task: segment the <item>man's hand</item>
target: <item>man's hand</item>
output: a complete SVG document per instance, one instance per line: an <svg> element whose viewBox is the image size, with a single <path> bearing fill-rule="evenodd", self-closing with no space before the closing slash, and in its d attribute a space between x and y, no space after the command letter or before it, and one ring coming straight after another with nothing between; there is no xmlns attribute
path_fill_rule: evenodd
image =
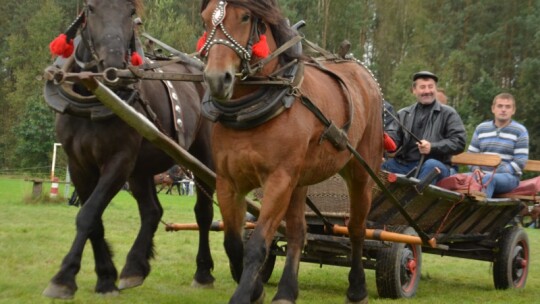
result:
<svg viewBox="0 0 540 304"><path fill-rule="evenodd" d="M419 144L418 142L417 144L420 154L422 154L426 155L430 153L431 149L431 143L426 140L421 140Z"/></svg>

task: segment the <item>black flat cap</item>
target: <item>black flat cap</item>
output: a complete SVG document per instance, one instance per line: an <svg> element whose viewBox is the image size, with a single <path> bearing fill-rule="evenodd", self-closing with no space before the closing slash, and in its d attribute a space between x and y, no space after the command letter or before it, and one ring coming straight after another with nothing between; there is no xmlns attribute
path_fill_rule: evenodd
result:
<svg viewBox="0 0 540 304"><path fill-rule="evenodd" d="M428 71L422 71L415 73L413 76L413 81L415 81L419 78L430 78L434 80L436 82L438 82L438 76Z"/></svg>

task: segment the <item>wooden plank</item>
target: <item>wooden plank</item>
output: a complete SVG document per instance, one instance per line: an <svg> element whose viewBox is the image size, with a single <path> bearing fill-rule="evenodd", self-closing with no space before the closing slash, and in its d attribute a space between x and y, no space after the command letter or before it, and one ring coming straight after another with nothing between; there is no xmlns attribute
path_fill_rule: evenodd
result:
<svg viewBox="0 0 540 304"><path fill-rule="evenodd" d="M528 160L524 168L524 171L527 171L540 172L540 160Z"/></svg>
<svg viewBox="0 0 540 304"><path fill-rule="evenodd" d="M465 152L460 154L452 156L452 163L460 165L473 165L482 166L497 167L501 162L501 156L493 154L475 153Z"/></svg>

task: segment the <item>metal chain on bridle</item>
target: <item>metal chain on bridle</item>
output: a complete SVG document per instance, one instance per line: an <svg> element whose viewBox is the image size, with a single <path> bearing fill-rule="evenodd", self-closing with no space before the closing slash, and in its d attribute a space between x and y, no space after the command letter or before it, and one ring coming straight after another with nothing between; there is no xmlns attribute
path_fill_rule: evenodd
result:
<svg viewBox="0 0 540 304"><path fill-rule="evenodd" d="M259 36L257 26L258 28L259 20L257 17L253 17L251 32L247 45L244 47L228 32L223 23L226 16L226 8L228 3L224 0L219 2L212 15L212 23L213 27L209 34L205 42L199 51L200 58L206 58L212 46L219 44L225 45L233 50L241 60L242 70L240 73L243 80L252 74L249 62L251 61L253 44L255 36ZM227 39L223 39L215 38L218 29L219 27Z"/></svg>

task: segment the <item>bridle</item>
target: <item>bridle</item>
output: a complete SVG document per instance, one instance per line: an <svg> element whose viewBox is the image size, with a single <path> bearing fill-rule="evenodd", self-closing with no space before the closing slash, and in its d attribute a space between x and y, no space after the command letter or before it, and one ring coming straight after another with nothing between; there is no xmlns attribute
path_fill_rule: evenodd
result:
<svg viewBox="0 0 540 304"><path fill-rule="evenodd" d="M254 74L250 66L250 62L252 58L253 46L255 39L260 40L259 25L261 22L259 18L254 16L252 21L252 25L249 39L245 47L235 40L226 29L223 23L226 16L226 8L228 3L224 0L220 0L213 13L212 14L212 22L213 28L207 36L205 42L199 51L199 55L203 59L207 57L211 47L217 44L222 44L232 49L238 56L241 60L242 69L240 73L242 80ZM226 38L227 39L219 39L215 37L218 27L222 31Z"/></svg>
<svg viewBox="0 0 540 304"><path fill-rule="evenodd" d="M86 4L78 18L82 18L81 27L81 39L83 43L87 49L90 53L92 59L89 61L79 58L77 52L75 52L74 57L77 64L84 70L89 70L96 67L100 61L99 55L96 51L94 42L91 35L90 36L91 29L86 19L89 13L89 9ZM126 49L127 51L125 59L127 63L128 62L132 52L134 52L136 48L135 43L135 32L134 23L131 23L131 31L132 35L128 46Z"/></svg>

